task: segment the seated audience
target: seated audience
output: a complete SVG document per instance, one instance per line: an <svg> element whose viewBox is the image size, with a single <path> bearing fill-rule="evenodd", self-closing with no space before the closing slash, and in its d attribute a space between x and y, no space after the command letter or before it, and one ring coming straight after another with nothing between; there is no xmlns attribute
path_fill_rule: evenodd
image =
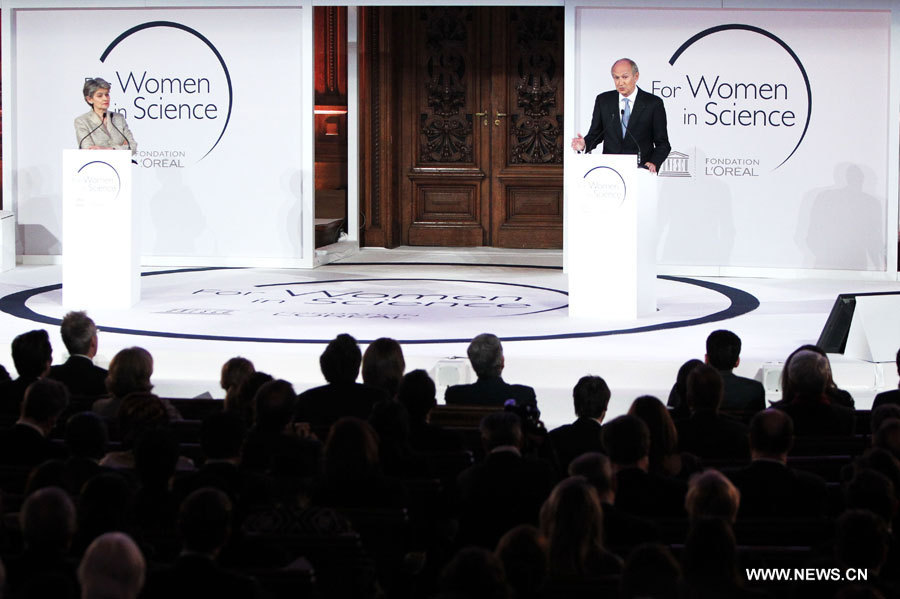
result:
<svg viewBox="0 0 900 599"><path fill-rule="evenodd" d="M746 426L719 411L723 395L723 382L719 372L714 368L704 365L693 370L688 378L688 402L692 412L688 419L679 421L676 426L680 449L702 458L715 459L741 459L749 457L749 450Z"/></svg>
<svg viewBox="0 0 900 599"><path fill-rule="evenodd" d="M424 478L429 477L430 471L428 463L424 456L412 448L409 438L410 434L409 417L403 404L394 400L382 400L375 404L369 422L377 434L379 441L379 456L383 471L386 475L404 478Z"/></svg>
<svg viewBox="0 0 900 599"><path fill-rule="evenodd" d="M328 344L319 359L320 368L328 384L308 390L300 394L297 400L294 418L295 422L308 422L314 427L329 427L339 419L348 416L365 420L369 418L373 405L379 400L389 398L386 391L368 385L356 383L362 361L362 355L356 340L348 334L340 334Z"/></svg>
<svg viewBox="0 0 900 599"><path fill-rule="evenodd" d="M249 428L253 426L254 422L254 399L257 392L261 386L268 382L275 380L272 376L266 373L257 371L251 374L239 384L236 393L230 402L224 404L224 410L238 414L246 427Z"/></svg>
<svg viewBox="0 0 900 599"><path fill-rule="evenodd" d="M153 387L150 381L153 371L153 358L147 350L139 347L131 347L119 351L112 359L106 381L106 387L111 397L100 399L94 402L92 410L111 422L115 422L120 407L130 394L149 394ZM170 420L181 420L181 415L173 405L166 400L161 400Z"/></svg>
<svg viewBox="0 0 900 599"><path fill-rule="evenodd" d="M549 435L561 470L565 472L572 460L587 452L603 451L601 436L602 421L605 416L611 395L610 388L600 376L584 376L578 381L573 389L573 397L574 409L577 419L570 424L566 424L550 431Z"/></svg>
<svg viewBox="0 0 900 599"><path fill-rule="evenodd" d="M523 432L519 417L510 412L503 411L490 414L481 421L481 434L486 455L483 460L462 472L457 479L461 504L459 540L460 544L473 544L493 549L502 535L518 524L537 524L540 508L552 489L554 480L552 469L549 463L522 455Z"/></svg>
<svg viewBox="0 0 900 599"><path fill-rule="evenodd" d="M390 400L395 398L405 370L405 362L401 346L395 339L382 337L369 344L362 358L362 376L364 384L382 390Z"/></svg>
<svg viewBox="0 0 900 599"><path fill-rule="evenodd" d="M502 536L494 553L502 564L506 579L515 599L539 599L548 573L547 543L536 527L529 525L518 525Z"/></svg>
<svg viewBox="0 0 900 599"><path fill-rule="evenodd" d="M680 589L682 585L681 570L680 565L666 546L656 543L644 543L631 552L625 562L621 576L619 599L680 599Z"/></svg>
<svg viewBox="0 0 900 599"><path fill-rule="evenodd" d="M194 492L182 503L178 517L178 529L183 545L182 553L177 557L173 566L150 574L142 597L149 599L194 599L198 597L225 597L237 599L258 597L260 591L255 580L220 566L216 560L232 532L232 506L226 495L217 489L205 488Z"/></svg>
<svg viewBox="0 0 900 599"><path fill-rule="evenodd" d="M48 376L63 383L68 388L71 395L77 397L95 397L107 394L106 384L107 370L95 365L93 360L98 350L98 337L96 324L82 311L72 311L65 315L61 324L60 333L69 356L65 363L51 367Z"/></svg>
<svg viewBox="0 0 900 599"><path fill-rule="evenodd" d="M870 432L877 432L883 422L889 419L900 419L900 404L885 403L870 411Z"/></svg>
<svg viewBox="0 0 900 599"><path fill-rule="evenodd" d="M234 357L225 362L222 367L220 375L220 386L226 393L224 400L224 410L235 410L235 404L237 401L239 388L250 376L256 372L253 363L248 359L241 357Z"/></svg>
<svg viewBox="0 0 900 599"><path fill-rule="evenodd" d="M852 435L854 431L854 415L851 409L832 402L825 391L831 376L830 367L827 358L816 352L808 350L802 350L793 355L787 373L791 391L791 397L777 406L791 416L794 426L794 434L798 436L843 436Z"/></svg>
<svg viewBox="0 0 900 599"><path fill-rule="evenodd" d="M676 381L671 390L667 401L667 405L671 410L671 417L676 420L686 418L691 414L687 402L687 379L690 373L698 366L703 365L703 361L696 359L690 359L683 364L679 369L676 377Z"/></svg>
<svg viewBox="0 0 900 599"><path fill-rule="evenodd" d="M291 459L296 467L305 470L306 475L313 475L321 452L321 444L316 440L308 437L291 424L297 397L291 384L284 380L279 379L265 383L259 388L254 399L254 424L247 433L242 450L241 465L244 469L259 473L265 473L271 471L277 462Z"/></svg>
<svg viewBox="0 0 900 599"><path fill-rule="evenodd" d="M468 547L459 551L444 568L440 577L437 599L461 599L465 598L480 599L510 599L510 590L506 582L502 564L496 556L484 548Z"/></svg>
<svg viewBox="0 0 900 599"><path fill-rule="evenodd" d="M65 445L71 455L66 462L66 488L72 496L77 496L84 484L101 470L99 462L107 452L108 434L105 422L100 416L92 412L80 412L68 417L65 428Z"/></svg>
<svg viewBox="0 0 900 599"><path fill-rule="evenodd" d="M87 481L81 490L77 508L77 530L73 543L73 554L81 555L94 540L105 533L117 531L135 535L137 530L134 520L133 492L128 480L122 474L112 471L100 473Z"/></svg>
<svg viewBox="0 0 900 599"><path fill-rule="evenodd" d="M720 410L750 415L766 408L764 386L760 382L733 374L733 370L740 365L741 340L734 332L726 330L716 330L709 335L706 342L706 363L716 369L722 377L724 386L723 398Z"/></svg>
<svg viewBox="0 0 900 599"><path fill-rule="evenodd" d="M78 580L81 586L81 599L136 599L143 586L146 566L144 558L139 548L128 535L120 532L110 532L99 537L89 546L82 559L77 571Z"/></svg>
<svg viewBox="0 0 900 599"><path fill-rule="evenodd" d="M792 384L788 376L790 365L794 357L798 352L805 351L811 351L816 353L823 357L828 365L828 376L825 388L825 394L833 404L845 407L851 409L855 409L855 402L850 393L845 390L838 388L833 379L827 354L823 349L816 345L807 344L798 348L791 353L785 361L782 370L780 380L782 392L782 396L781 401L771 404L776 407L791 400L794 395Z"/></svg>
<svg viewBox="0 0 900 599"><path fill-rule="evenodd" d="M408 500L406 490L398 480L384 476L379 459L377 435L367 422L351 417L339 419L332 427L324 451L324 474L312 499L316 505L334 507L407 507Z"/></svg>
<svg viewBox="0 0 900 599"><path fill-rule="evenodd" d="M26 499L19 514L19 522L24 543L24 551L19 555L5 557L8 587L13 597L51 597L55 599L78 598L78 588L74 562L68 558L68 553L75 531L75 508L70 498L61 488L49 487L37 491Z"/></svg>
<svg viewBox="0 0 900 599"><path fill-rule="evenodd" d="M0 383L0 416L15 418L20 414L25 392L29 385L48 373L52 360L52 348L47 331L39 329L21 334L14 338L11 345L11 351L14 365L18 374L18 378Z"/></svg>
<svg viewBox="0 0 900 599"><path fill-rule="evenodd" d="M685 509L691 521L709 517L721 518L731 524L735 522L738 513L740 502L740 493L734 485L719 471L711 469L691 476L685 500Z"/></svg>
<svg viewBox="0 0 900 599"><path fill-rule="evenodd" d="M609 547L620 555L627 555L631 549L639 544L659 540L660 532L657 526L649 520L626 513L615 506L615 482L610 461L606 455L596 452L590 452L581 455L570 463L568 471L569 476L583 476L594 488L602 505L604 540L605 546Z"/></svg>
<svg viewBox="0 0 900 599"><path fill-rule="evenodd" d="M145 432L152 429L169 427L170 415L164 402L154 394L146 392L134 392L127 396L118 411L116 421L121 441L121 450L108 452L100 462L100 465L108 468L130 470L135 469L135 449L137 441ZM178 456L176 468L181 471L193 470L194 466L191 460L183 456Z"/></svg>
<svg viewBox="0 0 900 599"><path fill-rule="evenodd" d="M685 597L701 599L710 599L756 597L757 595L743 588L743 577L739 573L737 560L736 541L730 525L722 518L702 518L692 522L685 546L682 562L685 587Z"/></svg>
<svg viewBox="0 0 900 599"><path fill-rule="evenodd" d="M697 459L693 454L679 452L678 434L674 423L667 409L658 398L646 395L634 399L628 413L642 419L648 427L650 435L649 472L686 480L701 468Z"/></svg>
<svg viewBox="0 0 900 599"><path fill-rule="evenodd" d="M740 492L741 500L739 514L740 519L753 518L821 518L825 514L826 485L822 477L787 467L787 457L793 445L793 422L785 412L773 408L759 413L752 419L750 429L751 464L733 473L731 478Z"/></svg>
<svg viewBox="0 0 900 599"><path fill-rule="evenodd" d="M476 336L468 346L467 353L471 365L477 376L477 381L472 384L451 385L445 390L445 404L456 404L492 406L503 406L508 399L515 399L517 404L523 405L527 404L536 405L536 396L533 388L523 385L506 383L501 376L505 363L503 351L499 338L492 334L485 333Z"/></svg>
<svg viewBox="0 0 900 599"><path fill-rule="evenodd" d="M0 434L0 463L12 466L33 466L50 459L65 459L68 454L64 446L58 445L48 438L58 419L68 404L68 391L62 383L49 379L39 379L32 383L26 390L20 417L14 425Z"/></svg>
<svg viewBox="0 0 900 599"><path fill-rule="evenodd" d="M896 459L900 460L900 419L892 418L881 422L878 429L874 431L872 442L873 447L882 449L893 455Z"/></svg>
<svg viewBox="0 0 900 599"><path fill-rule="evenodd" d="M135 470L139 483L134 499L134 510L135 520L141 531L147 531L156 534L168 531L174 533L178 502L171 490L171 484L176 471L180 450L178 442L167 428L152 428L142 433L136 442L134 456Z"/></svg>
<svg viewBox="0 0 900 599"><path fill-rule="evenodd" d="M672 478L649 473L649 457L650 435L646 424L639 418L629 415L623 415L604 425L602 436L615 476L615 507L627 513L651 519L679 518L684 516L684 498L687 486L682 482Z"/></svg>
<svg viewBox="0 0 900 599"><path fill-rule="evenodd" d="M617 575L622 571L622 559L604 548L602 526L603 520L602 507L594 489L583 477L570 477L557 484L540 510L540 529L548 544L549 579L558 582L577 582Z"/></svg>
<svg viewBox="0 0 900 599"><path fill-rule="evenodd" d="M398 401L405 406L409 417L409 444L413 449L424 452L450 452L462 450L463 446L461 435L454 431L432 424L428 420L429 414L436 403L436 386L425 370L417 369L406 374L401 381L398 393Z"/></svg>

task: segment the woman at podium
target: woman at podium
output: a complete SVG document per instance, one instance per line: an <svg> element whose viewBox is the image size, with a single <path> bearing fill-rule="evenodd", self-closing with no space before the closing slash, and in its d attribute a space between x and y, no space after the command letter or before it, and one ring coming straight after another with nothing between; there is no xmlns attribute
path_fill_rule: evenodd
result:
<svg viewBox="0 0 900 599"><path fill-rule="evenodd" d="M131 150L132 154L136 152L137 144L129 128L123 115L114 111L109 111L111 85L100 77L88 79L85 83L83 89L83 97L92 109L76 118L74 122L77 141L79 149L112 149Z"/></svg>

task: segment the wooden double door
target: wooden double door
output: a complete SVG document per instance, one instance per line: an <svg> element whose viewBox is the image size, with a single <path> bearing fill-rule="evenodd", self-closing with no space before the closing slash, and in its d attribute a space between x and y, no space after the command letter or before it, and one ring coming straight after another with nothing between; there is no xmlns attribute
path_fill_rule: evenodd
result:
<svg viewBox="0 0 900 599"><path fill-rule="evenodd" d="M563 200L562 185L563 9L554 7L424 7L383 9L379 22L393 50L391 60L381 60L379 86L390 86L391 108L383 110L387 123L369 121L373 129L369 141L380 144L381 170L395 190L394 197L373 197L364 184L365 205L378 210L381 223L371 223L381 230L386 245L485 246L524 248L558 248L562 246Z"/></svg>

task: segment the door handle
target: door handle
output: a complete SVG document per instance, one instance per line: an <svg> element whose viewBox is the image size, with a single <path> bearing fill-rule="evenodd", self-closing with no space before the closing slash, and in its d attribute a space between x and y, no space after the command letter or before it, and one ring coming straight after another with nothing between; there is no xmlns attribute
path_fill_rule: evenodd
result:
<svg viewBox="0 0 900 599"><path fill-rule="evenodd" d="M484 117L484 121L483 125L486 126L488 125L488 121L487 117L488 113L487 111L482 111L484 112L479 112L475 113L476 118L477 117Z"/></svg>
<svg viewBox="0 0 900 599"><path fill-rule="evenodd" d="M500 118L508 116L506 113L503 113L497 112L496 115L497 118Z"/></svg>
<svg viewBox="0 0 900 599"><path fill-rule="evenodd" d="M509 116L505 113L498 112L500 111L496 112L496 117L497 117L494 122L495 127L496 126L500 126L501 124L500 118L506 117Z"/></svg>

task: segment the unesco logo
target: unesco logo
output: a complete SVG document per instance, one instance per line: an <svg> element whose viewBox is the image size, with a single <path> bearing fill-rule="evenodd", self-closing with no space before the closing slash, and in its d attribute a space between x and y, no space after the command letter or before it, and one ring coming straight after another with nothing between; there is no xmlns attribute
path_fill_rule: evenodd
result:
<svg viewBox="0 0 900 599"><path fill-rule="evenodd" d="M599 208L607 210L617 210L623 205L626 197L626 187L624 179L618 171L608 166L598 166L589 170L582 179L583 192L585 196L593 199Z"/></svg>

